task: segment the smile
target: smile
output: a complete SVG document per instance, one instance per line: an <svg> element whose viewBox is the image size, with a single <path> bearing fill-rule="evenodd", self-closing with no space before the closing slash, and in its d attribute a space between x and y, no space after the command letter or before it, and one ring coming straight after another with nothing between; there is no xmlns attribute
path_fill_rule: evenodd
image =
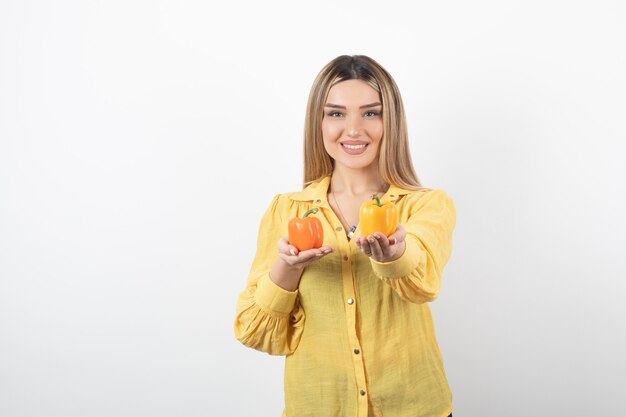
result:
<svg viewBox="0 0 626 417"><path fill-rule="evenodd" d="M367 148L369 144L368 143L350 144L345 143L341 143L342 148L345 153L352 155L360 155L366 152Z"/></svg>
<svg viewBox="0 0 626 417"><path fill-rule="evenodd" d="M347 148L350 149L356 150L364 148L368 145L367 144L355 145L342 144L342 146Z"/></svg>

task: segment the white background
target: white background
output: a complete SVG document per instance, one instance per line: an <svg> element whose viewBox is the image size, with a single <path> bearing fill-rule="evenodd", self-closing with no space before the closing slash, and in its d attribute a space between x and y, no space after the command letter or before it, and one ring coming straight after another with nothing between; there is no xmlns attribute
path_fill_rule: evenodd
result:
<svg viewBox="0 0 626 417"><path fill-rule="evenodd" d="M268 2L150 1L1 1L0 6L0 413L3 417L42 416L279 416L282 409L282 360L244 347L234 339L232 327L238 293L243 290L254 251L259 219L275 193L299 190L302 179L302 136L306 99L314 77L323 65L339 54L367 54L381 63L396 79L406 104L414 163L424 186L445 189L456 201L458 216L453 257L445 271L441 297L432 304L437 333L454 397L455 417L612 416L623 412L622 394L626 385L625 221L626 81L626 7L622 0L566 1L562 0L400 2L364 1Z"/></svg>

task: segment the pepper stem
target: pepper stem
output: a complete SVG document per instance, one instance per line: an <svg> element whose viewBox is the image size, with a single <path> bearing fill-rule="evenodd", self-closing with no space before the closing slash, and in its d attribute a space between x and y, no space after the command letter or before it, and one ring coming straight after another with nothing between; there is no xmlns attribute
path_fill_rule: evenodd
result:
<svg viewBox="0 0 626 417"><path fill-rule="evenodd" d="M307 211L306 211L302 217L303 219L310 215L310 214L314 214L317 213L318 209L319 208L313 208Z"/></svg>
<svg viewBox="0 0 626 417"><path fill-rule="evenodd" d="M380 200L378 196L378 195L375 194L371 197L374 201L375 199L375 203L378 207L382 207L381 201Z"/></svg>

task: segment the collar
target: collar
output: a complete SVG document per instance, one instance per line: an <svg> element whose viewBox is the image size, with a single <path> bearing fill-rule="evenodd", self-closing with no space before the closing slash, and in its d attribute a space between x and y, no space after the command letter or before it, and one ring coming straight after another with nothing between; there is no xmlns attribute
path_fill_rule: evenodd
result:
<svg viewBox="0 0 626 417"><path fill-rule="evenodd" d="M289 199L296 201L312 201L314 206L323 207L329 207L327 197L331 176L326 176L310 184L301 191L290 194ZM381 201L390 202L395 202L403 195L413 192L413 190L408 190L391 184L386 193L382 196Z"/></svg>

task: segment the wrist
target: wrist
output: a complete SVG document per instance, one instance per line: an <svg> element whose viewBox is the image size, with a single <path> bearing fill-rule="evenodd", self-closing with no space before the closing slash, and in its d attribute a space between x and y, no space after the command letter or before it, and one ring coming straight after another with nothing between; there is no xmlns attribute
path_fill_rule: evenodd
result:
<svg viewBox="0 0 626 417"><path fill-rule="evenodd" d="M280 287L288 291L295 291L298 287L300 278L303 272L303 268L290 265L280 257L278 257L275 262L269 274L271 280Z"/></svg>

